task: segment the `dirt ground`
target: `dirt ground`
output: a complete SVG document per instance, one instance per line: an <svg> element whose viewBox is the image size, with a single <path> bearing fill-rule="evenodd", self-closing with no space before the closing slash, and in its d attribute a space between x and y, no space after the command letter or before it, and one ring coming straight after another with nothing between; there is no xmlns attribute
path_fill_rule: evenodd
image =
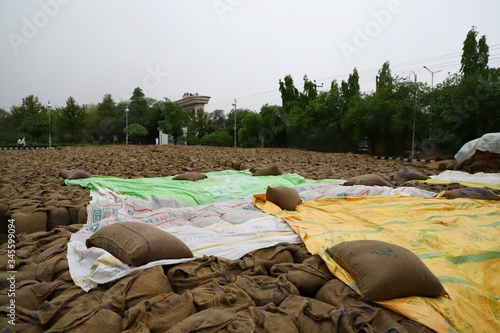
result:
<svg viewBox="0 0 500 333"><path fill-rule="evenodd" d="M28 213L35 210L45 210L49 207L74 207L87 204L90 200L89 189L65 186L60 171L71 169L82 169L93 175L106 175L126 178L171 176L188 171L209 172L236 168L240 170L276 165L283 173L296 173L308 179L348 179L352 177L367 174L377 174L389 180L400 170L412 170L428 175L439 174L440 170L426 167L427 163L410 163L398 160L380 160L368 155L345 153L325 153L299 150L295 149L239 148L192 146L121 145L113 146L62 147L50 150L46 149L38 150L4 151L0 152L0 205L12 213L18 211ZM418 185L438 193L442 189L438 186Z"/></svg>

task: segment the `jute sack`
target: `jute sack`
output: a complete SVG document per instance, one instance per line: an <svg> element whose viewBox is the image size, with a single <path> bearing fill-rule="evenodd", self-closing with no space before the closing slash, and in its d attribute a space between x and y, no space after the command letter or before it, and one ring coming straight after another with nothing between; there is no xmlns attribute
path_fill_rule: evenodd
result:
<svg viewBox="0 0 500 333"><path fill-rule="evenodd" d="M88 178L92 176L86 171L79 169L72 169L70 170L64 170L60 172L60 176L65 179L79 179Z"/></svg>
<svg viewBox="0 0 500 333"><path fill-rule="evenodd" d="M49 207L48 214L47 230L51 230L59 226L65 226L71 224L70 215L68 209L65 207L57 207L51 206L53 207Z"/></svg>
<svg viewBox="0 0 500 333"><path fill-rule="evenodd" d="M117 222L101 229L94 233L86 242L87 247L95 246L104 249L120 260L131 266L140 266L152 261L163 259L192 258L193 255L190 249L180 240L176 237L160 229L146 223L134 222Z"/></svg>
<svg viewBox="0 0 500 333"><path fill-rule="evenodd" d="M238 314L248 312L253 321L255 328L254 332L276 333L277 332L297 333L302 332L328 332L326 331L303 331L299 329L294 322L292 317L287 314L282 308L278 307L272 303L271 303L261 307L250 307L247 311L242 311Z"/></svg>
<svg viewBox="0 0 500 333"><path fill-rule="evenodd" d="M282 276L276 277L267 276L261 275L263 276L237 276L233 279L235 284L236 285L243 290L250 296L257 306L262 306L271 303L273 303L278 306L290 295L298 295L300 294L296 287Z"/></svg>
<svg viewBox="0 0 500 333"><path fill-rule="evenodd" d="M343 185L348 186L356 185L375 186L386 186L391 187L392 185L391 183L380 176L375 174L366 174L364 175L358 176L351 178L345 182L344 183Z"/></svg>
<svg viewBox="0 0 500 333"><path fill-rule="evenodd" d="M255 304L251 297L242 289L233 283L223 284L218 281L214 281L211 283L204 284L195 288L191 291L194 299L194 303L199 311L214 307L223 308L229 308L235 311L243 310L251 306L255 306Z"/></svg>
<svg viewBox="0 0 500 333"><path fill-rule="evenodd" d="M407 170L401 170L394 176L393 181L394 181L401 184L412 180L427 180L429 177L421 173L415 171Z"/></svg>
<svg viewBox="0 0 500 333"><path fill-rule="evenodd" d="M170 333L178 333L195 332L212 333L227 332L226 327L237 317L237 313L234 310L222 308L210 308L197 313L196 313L181 321L165 332Z"/></svg>
<svg viewBox="0 0 500 333"><path fill-rule="evenodd" d="M490 200L500 200L500 196L495 193L495 192L488 188L461 188L459 189L449 190L444 192L443 196L448 199L465 198L473 199Z"/></svg>
<svg viewBox="0 0 500 333"><path fill-rule="evenodd" d="M267 275L268 273L263 264L261 260L258 258L247 256L241 257L243 258L232 260L224 259L220 259L220 262L223 266L225 274L228 278L238 275Z"/></svg>
<svg viewBox="0 0 500 333"><path fill-rule="evenodd" d="M259 168L253 168L249 169L249 170L253 176L270 176L281 175L282 173L279 168L275 165L272 166Z"/></svg>
<svg viewBox="0 0 500 333"><path fill-rule="evenodd" d="M5 203L0 203L0 233L4 233L7 234L8 232L9 224L8 220L11 218L11 214L9 205Z"/></svg>
<svg viewBox="0 0 500 333"><path fill-rule="evenodd" d="M123 333L142 332L165 332L173 326L186 319L197 312L193 302L193 297L190 291L186 291L180 295L175 293L163 293L140 302L126 311L123 317L122 329Z"/></svg>
<svg viewBox="0 0 500 333"><path fill-rule="evenodd" d="M296 189L291 187L283 186L272 187L268 186L266 192L266 200L271 202L279 206L283 210L287 210L291 211L295 210L296 206L301 203L301 199Z"/></svg>
<svg viewBox="0 0 500 333"><path fill-rule="evenodd" d="M87 207L86 206L82 206L79 211L78 214L78 224L86 224L88 216L87 209Z"/></svg>
<svg viewBox="0 0 500 333"><path fill-rule="evenodd" d="M370 301L376 301L413 296L436 297L447 295L447 293L439 280L415 254L403 247L386 242L371 240L344 241L326 250L334 260L343 268L351 274L357 283L364 298Z"/></svg>
<svg viewBox="0 0 500 333"><path fill-rule="evenodd" d="M223 281L228 281L224 266L226 265L218 258L213 256L204 256L203 258L199 258L171 267L167 272L167 276L173 288L176 293L181 293L187 290L193 289L205 283L212 282L212 279L219 279Z"/></svg>
<svg viewBox="0 0 500 333"><path fill-rule="evenodd" d="M196 181L201 180L207 178L207 176L198 172L185 172L185 173L177 175L171 179L174 180L181 180Z"/></svg>
<svg viewBox="0 0 500 333"><path fill-rule="evenodd" d="M332 306L317 300L311 298L307 298L299 296L290 296L280 305L279 309L287 314L287 315L293 322L300 332L356 332L360 331L365 332L365 327L369 325L357 321L357 329L355 329L354 325L343 325L340 318L345 317L350 318L351 314L346 311L340 311ZM366 332L377 332L374 330L366 330ZM362 327L362 330L358 330Z"/></svg>
<svg viewBox="0 0 500 333"><path fill-rule="evenodd" d="M316 255L300 264L293 263L277 264L271 268L271 276L278 276L282 275L296 286L302 296L310 297L314 297L316 293L325 283L333 278L333 276L320 257Z"/></svg>
<svg viewBox="0 0 500 333"><path fill-rule="evenodd" d="M298 250L299 247L295 245L291 245L287 243L282 243L275 246L270 247L253 251L246 255L252 257L260 259L263 265L268 273L275 264L284 263L294 263L294 255Z"/></svg>
<svg viewBox="0 0 500 333"><path fill-rule="evenodd" d="M79 224L79 220L78 218L79 212L83 206L84 205L79 205L75 206L72 206L66 207L68 210L70 217L70 224Z"/></svg>
<svg viewBox="0 0 500 333"><path fill-rule="evenodd" d="M44 211L36 211L32 213L26 213L16 212L12 214L12 218L16 221L14 222L16 234L21 234L25 233L28 234L36 232L45 231L47 230L47 213Z"/></svg>
<svg viewBox="0 0 500 333"><path fill-rule="evenodd" d="M164 274L162 266L154 266L154 267L136 272L131 275L120 279L111 286L104 294L102 298L102 302L105 307L121 315L127 310L135 306L139 303L154 297L159 294L172 293L173 289L169 281Z"/></svg>

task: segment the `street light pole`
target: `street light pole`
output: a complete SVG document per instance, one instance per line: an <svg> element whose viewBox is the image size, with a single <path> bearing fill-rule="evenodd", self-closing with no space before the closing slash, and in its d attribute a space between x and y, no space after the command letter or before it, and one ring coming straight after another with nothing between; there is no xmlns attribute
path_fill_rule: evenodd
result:
<svg viewBox="0 0 500 333"><path fill-rule="evenodd" d="M414 104L413 115L413 120L412 139L411 159L412 161L415 157L415 141L416 121L416 102L417 82L417 76L415 72L411 71L409 74L408 78L410 83L411 83L411 74L412 72L414 76L414 80L413 84L415 88Z"/></svg>
<svg viewBox="0 0 500 333"><path fill-rule="evenodd" d="M128 145L129 130L128 127L128 115L129 109L127 108L125 109L126 119L126 145Z"/></svg>
<svg viewBox="0 0 500 333"><path fill-rule="evenodd" d="M47 108L48 106L49 123L49 148L51 148L51 112L52 106L50 102L50 99L48 102Z"/></svg>
<svg viewBox="0 0 500 333"><path fill-rule="evenodd" d="M237 100L235 99L234 98L232 106L234 107L234 140L234 147L238 146L237 145L237 133L236 118L237 114L236 113Z"/></svg>
<svg viewBox="0 0 500 333"><path fill-rule="evenodd" d="M443 70L434 71L430 70L427 66L423 66L423 68L424 68L431 73L431 89L433 89L433 80L434 74L441 72Z"/></svg>

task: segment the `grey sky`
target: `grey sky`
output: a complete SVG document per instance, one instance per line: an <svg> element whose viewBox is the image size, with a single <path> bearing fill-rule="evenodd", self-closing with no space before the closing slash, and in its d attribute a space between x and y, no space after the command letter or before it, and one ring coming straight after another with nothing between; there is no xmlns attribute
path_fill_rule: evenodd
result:
<svg viewBox="0 0 500 333"><path fill-rule="evenodd" d="M439 72L434 75L434 85L459 69L463 42L468 31L475 25L480 35L486 35L490 51L490 67L500 67L500 2L495 0L485 1L456 0L430 1L377 0L373 1L295 0L105 0L0 0L0 107L6 109L21 103L23 97L34 93L44 105L49 100L56 106L64 106L67 98L73 96L79 104L99 103L107 92L117 101L128 99L135 87L140 86L148 97L178 99L186 92L212 96L206 111L217 109L230 110L233 99L237 99L238 107L259 110L264 103L281 104L277 81L288 74L292 75L298 88L302 90L302 77L306 74L327 90L333 79L342 80L356 67L360 74L361 90L374 90L376 73L385 61L390 61L393 73L402 76L414 71L419 81L431 82L431 75L423 66Z"/></svg>

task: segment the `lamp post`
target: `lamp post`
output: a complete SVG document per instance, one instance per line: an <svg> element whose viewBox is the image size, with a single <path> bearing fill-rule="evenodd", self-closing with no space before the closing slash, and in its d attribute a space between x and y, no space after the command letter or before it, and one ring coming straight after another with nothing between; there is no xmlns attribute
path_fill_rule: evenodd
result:
<svg viewBox="0 0 500 333"><path fill-rule="evenodd" d="M412 160L414 159L415 155L415 140L416 120L416 102L417 82L417 76L415 72L411 71L408 76L408 78L407 83L412 84L414 85L415 89L414 101L413 116L412 140L411 159ZM413 72L414 77L414 81L412 83L411 79L411 75Z"/></svg>
<svg viewBox="0 0 500 333"><path fill-rule="evenodd" d="M128 115L129 109L127 108L125 109L126 119L126 145L128 145L129 130L128 127Z"/></svg>
<svg viewBox="0 0 500 333"><path fill-rule="evenodd" d="M49 123L49 148L51 148L51 112L52 106L50 102L50 99L48 102L47 109L48 107Z"/></svg>
<svg viewBox="0 0 500 333"><path fill-rule="evenodd" d="M441 70L435 71L430 70L427 66L423 66L423 68L424 68L431 73L431 89L433 89L433 80L434 74L441 72Z"/></svg>
<svg viewBox="0 0 500 333"><path fill-rule="evenodd" d="M234 141L234 147L238 146L237 145L237 133L236 118L237 114L236 113L237 100L235 99L234 98L232 105L234 108Z"/></svg>

